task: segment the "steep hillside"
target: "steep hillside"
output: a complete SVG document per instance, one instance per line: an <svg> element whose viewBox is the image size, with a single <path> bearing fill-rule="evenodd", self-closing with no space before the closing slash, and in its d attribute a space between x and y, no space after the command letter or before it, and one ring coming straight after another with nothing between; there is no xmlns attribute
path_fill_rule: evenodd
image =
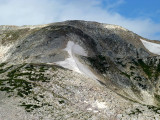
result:
<svg viewBox="0 0 160 120"><path fill-rule="evenodd" d="M0 26L0 68L0 93L2 97L0 104L0 111L4 113L11 107L10 113L6 113L6 115L0 115L2 119L16 118L15 113L18 114L18 119L31 119L33 115L35 119L82 119L127 119L147 119L158 118L160 103L160 89L159 85L160 79L160 45L158 41L152 41L144 38L126 29L116 25L104 24L95 22L81 21L66 21L47 25L33 26ZM11 113L13 114L9 117L6 116ZM17 111L21 111L19 115ZM14 111L13 109L18 109Z"/></svg>

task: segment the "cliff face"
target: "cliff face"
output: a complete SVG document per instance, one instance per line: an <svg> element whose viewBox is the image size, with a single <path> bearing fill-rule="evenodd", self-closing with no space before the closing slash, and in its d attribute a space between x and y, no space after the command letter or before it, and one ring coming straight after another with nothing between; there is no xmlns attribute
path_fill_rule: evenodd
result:
<svg viewBox="0 0 160 120"><path fill-rule="evenodd" d="M99 23L95 22L79 21L66 21L62 22L39 26L0 26L0 51L1 49L0 58L1 65L0 74L1 78L0 85L0 90L7 92L9 96L18 96L22 98L26 96L27 100L29 95L33 97L33 90L36 94L34 98L43 103L37 95L43 91L39 90L34 91L34 87L38 89L40 87L46 90L52 91L52 86L57 91L61 88L63 92L59 92L56 93L57 99L62 98L59 104L65 104L65 107L70 106L76 103L76 100L72 99L80 88L80 83L84 82L85 88L88 92L80 92L83 97L76 96L78 101L77 105L79 106L82 102L90 106L87 111L98 112L102 113L102 110L107 109L107 105L112 103L104 103L105 99L108 100L109 98L103 96L111 90L113 91L108 94L115 96L114 99L118 98L122 103L120 103L120 107L115 110L120 114L119 112L121 108L125 110L123 103L125 104L126 100L132 101L146 105L151 105L156 107L160 107L160 101L159 84L160 80L159 76L160 72L159 49L160 45L158 41L151 41L140 36L126 29L119 26ZM92 99L91 97L87 98L86 99L85 94L94 94L87 88L92 89L100 89L100 90L95 90L97 95L99 91L103 98L101 99L96 98L97 100L93 102L86 101ZM40 108L44 105L35 105L27 106L28 102L21 105L27 107L26 110L31 111L27 108ZM65 79L69 80L73 76L79 80L76 83L77 88L73 85L74 81L70 82L64 81ZM80 107L78 111L83 113L86 107L85 105ZM118 116L116 113L110 116L111 120ZM93 113L85 113L87 114L93 117ZM64 94L67 93L72 95L67 96ZM61 84L57 79L63 81ZM62 72L63 70L63 75L57 73ZM91 82L91 86L86 87ZM98 100L99 100L104 101L100 103ZM60 88L56 88L56 86L60 86ZM79 100L83 98L86 100ZM69 101L68 104L64 102ZM53 104L52 107L57 105ZM67 75L67 78L63 77ZM132 104L129 101L128 104ZM76 107L72 108L76 110ZM51 114L50 112L45 114ZM74 75L70 74L74 73Z"/></svg>

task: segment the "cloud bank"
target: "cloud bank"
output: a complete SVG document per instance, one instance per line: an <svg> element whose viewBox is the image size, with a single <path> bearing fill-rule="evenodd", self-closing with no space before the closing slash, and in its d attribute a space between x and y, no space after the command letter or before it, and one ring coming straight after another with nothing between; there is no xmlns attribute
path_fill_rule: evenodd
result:
<svg viewBox="0 0 160 120"><path fill-rule="evenodd" d="M124 0L116 0L113 4L109 3L102 7L102 5L105 0L25 0L0 0L0 24L3 25L29 25L44 24L68 20L83 20L94 21L111 24L116 24L124 27L144 37L152 39L159 39L160 41L160 24L155 23L150 19L137 18L133 19L127 18L119 14L118 12L114 11L114 10L118 5L123 4ZM106 0L106 2L108 1L110 0Z"/></svg>

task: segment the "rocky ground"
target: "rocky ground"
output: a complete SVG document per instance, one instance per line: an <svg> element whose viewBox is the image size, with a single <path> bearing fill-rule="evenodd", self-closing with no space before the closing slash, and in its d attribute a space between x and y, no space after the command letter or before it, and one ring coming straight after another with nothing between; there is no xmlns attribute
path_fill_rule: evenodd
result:
<svg viewBox="0 0 160 120"><path fill-rule="evenodd" d="M28 64L24 64L11 66L7 64L1 64L1 72L0 76L3 80L1 78L0 89L0 95L1 93L0 102L0 119L3 120L40 120L130 120L156 120L160 119L160 110L152 106L145 106L126 100L115 93L108 89L97 81L93 80L89 78L85 75L77 73L73 71L62 68L55 65L50 65Z"/></svg>

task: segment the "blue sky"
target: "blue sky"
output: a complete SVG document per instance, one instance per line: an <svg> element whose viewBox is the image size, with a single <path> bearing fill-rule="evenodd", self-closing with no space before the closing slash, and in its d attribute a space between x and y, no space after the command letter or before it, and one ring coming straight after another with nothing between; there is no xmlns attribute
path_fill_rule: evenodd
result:
<svg viewBox="0 0 160 120"><path fill-rule="evenodd" d="M83 20L94 21L111 24L116 24L126 28L146 38L160 40L160 0L0 0L0 25L27 25L44 24L68 20Z"/></svg>
<svg viewBox="0 0 160 120"><path fill-rule="evenodd" d="M160 22L160 0L121 0L120 4L119 4L112 9L112 10L117 12L123 16L134 19L135 18L139 18L137 17L142 18L151 19L155 22ZM113 4L118 0L103 0L102 5L105 10L106 7L108 3Z"/></svg>

